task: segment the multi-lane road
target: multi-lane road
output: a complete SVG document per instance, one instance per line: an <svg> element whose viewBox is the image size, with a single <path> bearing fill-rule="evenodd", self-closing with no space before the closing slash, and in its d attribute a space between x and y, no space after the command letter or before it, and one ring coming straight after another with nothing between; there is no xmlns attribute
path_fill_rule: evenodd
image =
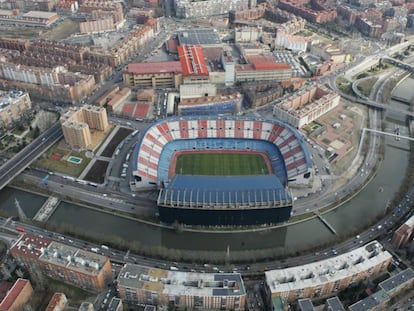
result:
<svg viewBox="0 0 414 311"><path fill-rule="evenodd" d="M25 169L35 160L39 157L52 145L59 141L63 136L60 124L61 123L57 122L52 127L48 129L13 157L4 163L0 168L0 190L4 188L9 182L17 176Z"/></svg>

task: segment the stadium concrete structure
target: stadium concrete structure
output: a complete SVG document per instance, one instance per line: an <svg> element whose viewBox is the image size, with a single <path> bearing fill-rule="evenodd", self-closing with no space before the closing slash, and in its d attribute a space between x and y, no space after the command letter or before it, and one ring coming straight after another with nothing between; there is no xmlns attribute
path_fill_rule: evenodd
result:
<svg viewBox="0 0 414 311"><path fill-rule="evenodd" d="M160 190L157 202L160 220L167 223L176 222L191 225L257 225L271 223L278 223L288 220L291 214L293 200L288 187L288 182L302 182L310 177L312 172L312 165L309 153L301 135L290 125L277 120L255 119L248 117L200 117L174 117L157 122L144 131L134 151L134 173L137 187L159 186ZM174 164L180 152L225 153L259 153L266 159L269 169L269 174L237 176L220 176L186 175L176 173Z"/></svg>

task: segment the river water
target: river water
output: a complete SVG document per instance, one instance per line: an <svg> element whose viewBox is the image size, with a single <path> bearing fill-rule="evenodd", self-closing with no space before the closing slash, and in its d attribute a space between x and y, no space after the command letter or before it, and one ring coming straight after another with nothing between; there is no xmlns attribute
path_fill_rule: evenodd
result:
<svg viewBox="0 0 414 311"><path fill-rule="evenodd" d="M178 232L172 229L161 228L145 224L129 219L109 214L68 203L62 202L48 221L54 224L68 224L82 231L119 236L129 241L136 240L146 246L163 246L169 248L200 250L224 251L229 247L232 251L262 249L281 247L295 250L309 248L335 237L320 220L314 218L297 224L254 232L226 233L209 232L205 233L184 231ZM391 137L386 137L384 159L375 177L355 198L323 216L340 235L349 234L367 225L370 220L384 213L387 202L392 199L393 195L398 189L404 177L410 151L408 142L404 140L397 141ZM33 217L46 198L29 193L8 188L0 192L0 209L10 212L14 212L14 197L18 198L21 206L28 217ZM414 80L409 78L399 85L395 92L408 96L406 92L413 88ZM401 124L404 118L390 114L387 120L387 127L394 127L394 122L399 123L402 130L402 135L407 133L407 129ZM390 105L396 105L408 108L403 104L391 100ZM383 192L378 191L382 187Z"/></svg>

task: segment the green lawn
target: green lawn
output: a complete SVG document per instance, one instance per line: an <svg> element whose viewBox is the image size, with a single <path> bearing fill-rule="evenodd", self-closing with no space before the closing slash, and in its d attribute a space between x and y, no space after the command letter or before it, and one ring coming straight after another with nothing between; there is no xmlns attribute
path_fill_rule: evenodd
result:
<svg viewBox="0 0 414 311"><path fill-rule="evenodd" d="M205 175L228 176L253 175L270 174L263 155L257 154L222 153L187 153L178 156L175 169L175 174L194 175Z"/></svg>

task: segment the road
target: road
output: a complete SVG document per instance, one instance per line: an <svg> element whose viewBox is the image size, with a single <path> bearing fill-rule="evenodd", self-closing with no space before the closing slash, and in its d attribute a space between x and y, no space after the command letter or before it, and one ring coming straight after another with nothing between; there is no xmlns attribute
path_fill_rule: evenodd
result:
<svg viewBox="0 0 414 311"><path fill-rule="evenodd" d="M154 200L141 196L126 196L122 193L111 191L109 189L88 185L84 185L77 182L66 179L58 175L50 175L46 183L42 183L42 179L46 173L32 169L30 172L27 172L18 177L26 183L33 184L40 188L57 194L64 199L67 198L76 198L77 201L85 204L90 204L92 201L94 205L101 206L114 211L114 212L119 211L147 217L156 218L156 204Z"/></svg>
<svg viewBox="0 0 414 311"><path fill-rule="evenodd" d="M24 148L18 153L6 162L0 167L0 190L4 188L8 183L22 172L34 161L39 157L51 146L60 140L63 136L60 124L58 121L52 127L48 129Z"/></svg>

